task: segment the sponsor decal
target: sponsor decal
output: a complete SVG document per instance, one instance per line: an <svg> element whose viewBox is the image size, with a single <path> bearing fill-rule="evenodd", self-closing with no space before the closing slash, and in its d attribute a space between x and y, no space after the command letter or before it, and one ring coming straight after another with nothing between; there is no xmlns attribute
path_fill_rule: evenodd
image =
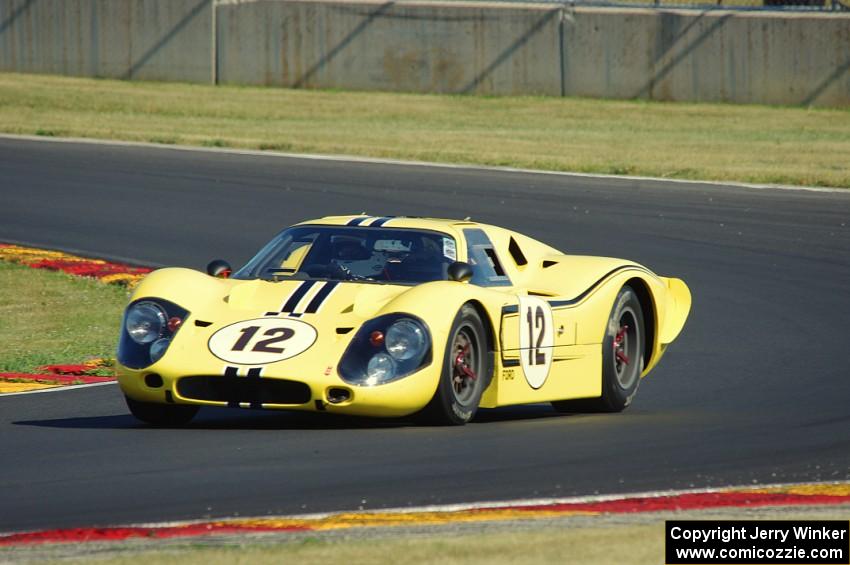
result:
<svg viewBox="0 0 850 565"><path fill-rule="evenodd" d="M456 261L457 258L456 244L454 240L455 239L443 237L443 255L452 261Z"/></svg>

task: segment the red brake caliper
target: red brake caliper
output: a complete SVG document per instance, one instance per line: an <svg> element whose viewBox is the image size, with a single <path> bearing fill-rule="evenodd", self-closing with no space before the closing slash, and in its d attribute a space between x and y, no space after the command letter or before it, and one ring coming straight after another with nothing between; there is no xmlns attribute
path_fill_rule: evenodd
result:
<svg viewBox="0 0 850 565"><path fill-rule="evenodd" d="M475 372L470 368L466 365L465 358L469 351L469 344L465 348L459 351L455 359L455 368L466 377L472 380L477 380L477 376Z"/></svg>
<svg viewBox="0 0 850 565"><path fill-rule="evenodd" d="M613 345L615 353L617 359L624 364L629 364L629 360L627 355L620 348L624 339L625 335L629 328L628 325L623 325L620 329L618 333L616 334Z"/></svg>

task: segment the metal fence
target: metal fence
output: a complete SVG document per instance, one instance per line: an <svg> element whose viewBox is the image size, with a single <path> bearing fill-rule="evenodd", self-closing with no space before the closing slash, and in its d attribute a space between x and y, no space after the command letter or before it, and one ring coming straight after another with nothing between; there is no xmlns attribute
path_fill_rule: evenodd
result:
<svg viewBox="0 0 850 565"><path fill-rule="evenodd" d="M812 12L850 12L850 0L456 0L467 2L471 1L536 3L586 7L636 8L718 10L759 11ZM396 0L401 4L406 0Z"/></svg>
<svg viewBox="0 0 850 565"><path fill-rule="evenodd" d="M626 7L631 6L638 7L700 9L762 10L803 11L850 11L850 0L619 0L612 2L589 0L569 0L572 5Z"/></svg>

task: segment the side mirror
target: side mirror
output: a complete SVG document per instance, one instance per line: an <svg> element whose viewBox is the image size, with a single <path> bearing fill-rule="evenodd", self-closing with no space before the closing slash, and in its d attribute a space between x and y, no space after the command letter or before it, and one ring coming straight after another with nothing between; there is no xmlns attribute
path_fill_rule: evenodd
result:
<svg viewBox="0 0 850 565"><path fill-rule="evenodd" d="M471 264L464 262L454 262L448 266L447 272L449 280L459 282L465 282L471 279L474 273Z"/></svg>
<svg viewBox="0 0 850 565"><path fill-rule="evenodd" d="M232 273L232 269L229 263L220 259L211 261L206 268L208 275L219 278L229 278Z"/></svg>

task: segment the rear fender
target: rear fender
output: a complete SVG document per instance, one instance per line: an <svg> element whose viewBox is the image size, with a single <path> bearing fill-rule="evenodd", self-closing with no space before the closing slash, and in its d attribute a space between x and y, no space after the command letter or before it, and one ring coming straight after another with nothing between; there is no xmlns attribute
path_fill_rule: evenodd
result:
<svg viewBox="0 0 850 565"><path fill-rule="evenodd" d="M664 318L659 333L659 341L663 344L668 344L675 340L683 328L691 308L692 300L690 291L686 284L681 280L676 278L659 277L666 284L667 288Z"/></svg>

